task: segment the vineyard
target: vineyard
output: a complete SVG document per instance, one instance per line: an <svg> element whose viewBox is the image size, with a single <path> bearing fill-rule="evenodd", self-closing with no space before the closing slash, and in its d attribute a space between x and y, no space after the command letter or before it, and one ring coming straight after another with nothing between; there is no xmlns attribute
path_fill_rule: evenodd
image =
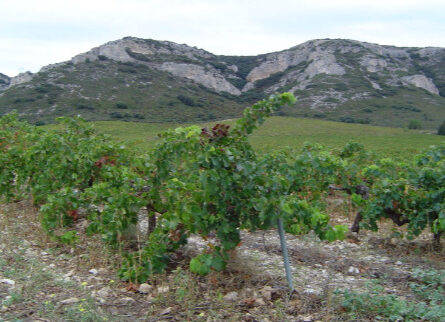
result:
<svg viewBox="0 0 445 322"><path fill-rule="evenodd" d="M259 102L244 111L244 116L233 125L217 124L209 129L193 126L166 131L160 134L161 142L145 154L137 153L95 132L91 125L80 119L61 118L56 129L43 129L19 120L17 115L9 114L0 118L0 197L4 204L18 203L22 200L30 200L39 217L42 228L56 244L76 247L81 235L98 236L120 260L119 278L130 285L140 285L171 269L177 255L191 239L199 237L205 246L189 259L188 270L199 277L224 271L236 249L242 245L245 232L269 231L275 227L278 219L282 220L287 233L295 236L310 235L329 242L340 240L364 230L378 231L383 221L391 221L394 226L390 237L412 238L431 233L431 248L439 254L442 248L441 236L445 230L445 145L431 147L409 161L401 162L388 158L377 158L357 143L349 143L343 149L329 150L318 144L306 145L300 150L287 149L258 155L249 143L248 137L265 119L282 106L293 103L295 99L291 94L284 93ZM349 210L356 214L350 232L346 224L330 224L329 197L339 193L348 201ZM442 275L436 284L437 298L423 300L426 310L434 308L433 321L445 317ZM343 304L344 310L358 311L355 294L342 293L348 304ZM415 307L409 312L401 318L422 319L426 316L414 316ZM428 278L419 273L418 281ZM430 279L424 288L432 286ZM79 231L79 222L85 223Z"/></svg>

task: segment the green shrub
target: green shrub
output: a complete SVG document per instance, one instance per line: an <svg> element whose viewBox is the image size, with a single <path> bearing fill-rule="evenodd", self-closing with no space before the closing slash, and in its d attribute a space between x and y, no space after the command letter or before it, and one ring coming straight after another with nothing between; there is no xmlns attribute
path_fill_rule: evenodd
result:
<svg viewBox="0 0 445 322"><path fill-rule="evenodd" d="M349 116L343 116L339 118L340 122L349 123L355 123L355 119Z"/></svg>
<svg viewBox="0 0 445 322"><path fill-rule="evenodd" d="M193 99L187 96L183 95L178 95L177 98L179 100L184 104L188 106L195 106L195 103Z"/></svg>
<svg viewBox="0 0 445 322"><path fill-rule="evenodd" d="M128 109L128 105L124 103L119 103L121 102L117 103L116 104L116 108L123 109Z"/></svg>
<svg viewBox="0 0 445 322"><path fill-rule="evenodd" d="M76 108L80 110L93 110L96 109L92 106L85 104L79 104Z"/></svg>
<svg viewBox="0 0 445 322"><path fill-rule="evenodd" d="M283 72L278 72L271 74L269 77L259 80L255 82L256 87L261 88L269 87L274 85L275 84L283 77L285 73Z"/></svg>
<svg viewBox="0 0 445 322"><path fill-rule="evenodd" d="M145 116L143 114L135 113L133 115L134 118L139 119L145 119Z"/></svg>
<svg viewBox="0 0 445 322"><path fill-rule="evenodd" d="M422 127L421 122L418 120L410 120L407 125L408 129L421 129Z"/></svg>
<svg viewBox="0 0 445 322"><path fill-rule="evenodd" d="M244 87L247 82L245 79L237 78L228 78L228 81L237 88L240 89L242 89Z"/></svg>
<svg viewBox="0 0 445 322"><path fill-rule="evenodd" d="M438 135L445 135L445 120L440 126L438 129Z"/></svg>
<svg viewBox="0 0 445 322"><path fill-rule="evenodd" d="M124 115L122 113L118 112L113 112L111 114L110 112L110 116L113 118L118 119L124 118Z"/></svg>
<svg viewBox="0 0 445 322"><path fill-rule="evenodd" d="M445 271L423 271L418 269L413 272L412 277L418 281L409 284L411 292L408 300L392 294L385 294L384 287L376 283L372 284L368 284L368 291L363 293L346 290L336 290L335 294L340 295L340 305L349 317L354 320L361 320L378 318L379 320L400 321L424 320L431 321L444 321L445 315L445 296L444 289L442 285L445 277Z"/></svg>
<svg viewBox="0 0 445 322"><path fill-rule="evenodd" d="M348 85L347 85L344 83L338 83L336 84L335 84L333 88L335 89L333 90L340 91L347 91L349 89Z"/></svg>

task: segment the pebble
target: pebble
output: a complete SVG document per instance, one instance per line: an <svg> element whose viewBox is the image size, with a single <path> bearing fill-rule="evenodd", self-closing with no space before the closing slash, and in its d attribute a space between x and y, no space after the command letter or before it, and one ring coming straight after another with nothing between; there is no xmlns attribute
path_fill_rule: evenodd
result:
<svg viewBox="0 0 445 322"><path fill-rule="evenodd" d="M394 264L397 265L402 265L404 264L400 261L398 261Z"/></svg>
<svg viewBox="0 0 445 322"><path fill-rule="evenodd" d="M138 291L140 292L138 293L146 294L150 293L153 289L153 286L150 285L146 283L144 283L140 285ZM159 290L158 291L159 293Z"/></svg>
<svg viewBox="0 0 445 322"><path fill-rule="evenodd" d="M265 301L261 298L256 298L255 301L255 305L259 306L263 306L266 305Z"/></svg>
<svg viewBox="0 0 445 322"><path fill-rule="evenodd" d="M98 270L94 269L90 269L92 270L89 270L89 273L94 275L98 274Z"/></svg>
<svg viewBox="0 0 445 322"><path fill-rule="evenodd" d="M81 300L75 297L72 298L69 298L65 300L61 301L60 300L60 304L64 304L65 305L70 304L74 304L79 302Z"/></svg>
<svg viewBox="0 0 445 322"><path fill-rule="evenodd" d="M106 268L99 268L98 273L101 274L106 274L108 272Z"/></svg>
<svg viewBox="0 0 445 322"><path fill-rule="evenodd" d="M317 292L315 289L311 288L306 288L303 292L303 293L308 294L316 294Z"/></svg>
<svg viewBox="0 0 445 322"><path fill-rule="evenodd" d="M120 298L118 301L118 303L123 304L128 304L133 303L136 301L133 298L129 297L122 297L124 298Z"/></svg>
<svg viewBox="0 0 445 322"><path fill-rule="evenodd" d="M101 289L96 293L99 297L104 298L109 296L111 292L111 288L108 286L105 287Z"/></svg>
<svg viewBox="0 0 445 322"><path fill-rule="evenodd" d="M167 293L169 290L169 286L160 286L162 287L158 287L157 290L158 294Z"/></svg>
<svg viewBox="0 0 445 322"><path fill-rule="evenodd" d="M65 278L71 277L74 273L74 270L72 270L62 276L64 277Z"/></svg>
<svg viewBox="0 0 445 322"><path fill-rule="evenodd" d="M14 281L10 279L2 279L1 278L0 283L8 284L9 285L13 285L11 286L15 285L15 281Z"/></svg>
<svg viewBox="0 0 445 322"><path fill-rule="evenodd" d="M264 287L260 290L260 294L261 294L263 298L269 301L272 299L272 288L270 286L266 286Z"/></svg>
<svg viewBox="0 0 445 322"><path fill-rule="evenodd" d="M236 301L238 298L238 293L234 291L228 293L222 298L226 301Z"/></svg>
<svg viewBox="0 0 445 322"><path fill-rule="evenodd" d="M171 313L173 309L171 308L173 307L169 307L165 309L161 312L160 311L160 315L166 315Z"/></svg>
<svg viewBox="0 0 445 322"><path fill-rule="evenodd" d="M350 266L348 270L348 273L353 274L359 274L360 272L358 268L351 266Z"/></svg>

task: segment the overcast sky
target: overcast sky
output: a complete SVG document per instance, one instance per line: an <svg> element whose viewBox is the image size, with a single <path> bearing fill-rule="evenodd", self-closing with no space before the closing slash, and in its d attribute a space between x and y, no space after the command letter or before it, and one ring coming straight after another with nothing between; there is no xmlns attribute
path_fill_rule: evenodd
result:
<svg viewBox="0 0 445 322"><path fill-rule="evenodd" d="M46 65L67 60L74 56L106 42L128 36L172 41L202 48L215 54L236 55L252 55L282 50L312 39L325 38L336 38L351 39L387 45L424 47L428 46L445 47L445 0L425 0L421 1L407 0L310 0L129 0L0 0L0 73L12 76L28 70L35 72Z"/></svg>

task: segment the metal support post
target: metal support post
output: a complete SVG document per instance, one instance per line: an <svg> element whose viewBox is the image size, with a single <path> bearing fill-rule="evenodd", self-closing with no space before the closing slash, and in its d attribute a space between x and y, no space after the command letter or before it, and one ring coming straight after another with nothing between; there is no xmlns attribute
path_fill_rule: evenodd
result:
<svg viewBox="0 0 445 322"><path fill-rule="evenodd" d="M278 224L278 228L282 253L284 264L288 286L291 293L294 289L293 284L292 275L290 267L288 254L285 236L282 219L278 218L277 222Z"/></svg>

